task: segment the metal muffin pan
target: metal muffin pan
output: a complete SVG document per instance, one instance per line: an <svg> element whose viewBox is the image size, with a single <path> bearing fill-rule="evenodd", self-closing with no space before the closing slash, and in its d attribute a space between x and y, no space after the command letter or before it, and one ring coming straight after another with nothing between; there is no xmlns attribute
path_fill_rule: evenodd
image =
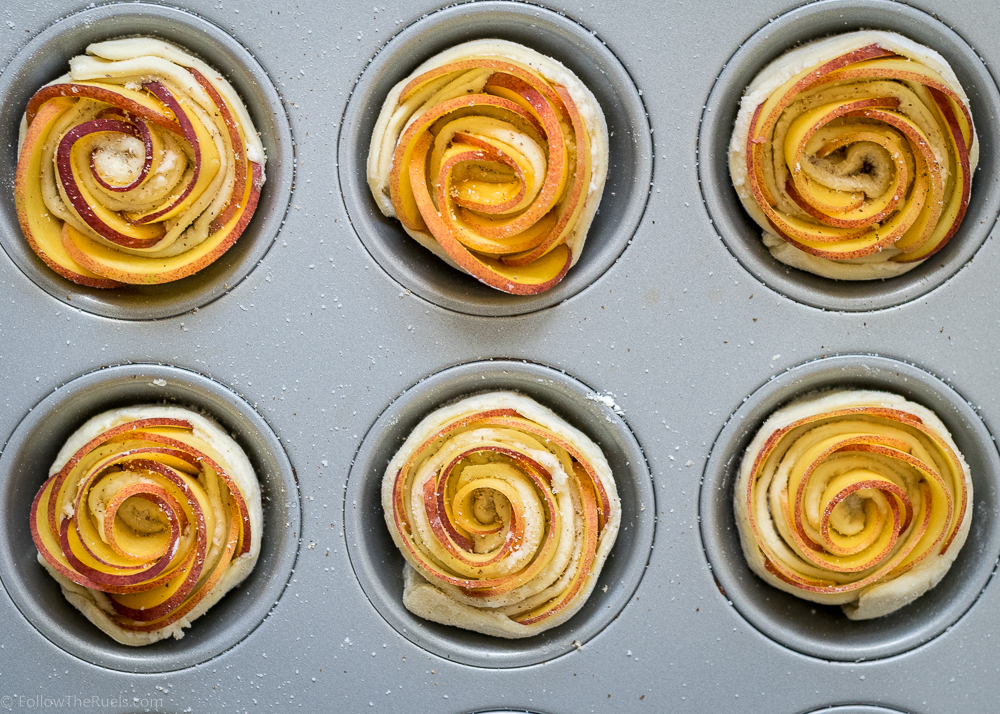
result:
<svg viewBox="0 0 1000 714"><path fill-rule="evenodd" d="M623 417L605 402L605 397L567 374L538 364L505 360L461 364L429 376L401 394L386 408L369 430L354 460L345 495L345 534L353 568L366 595L385 620L414 643L446 659L480 667L515 667L541 663L565 654L588 642L617 617L638 587L653 545L653 520L642 516L645 511L655 512L655 496L645 457ZM387 465L415 425L432 410L472 393L501 390L523 393L562 415L566 415L600 447L612 468L621 501L622 525L593 593L581 610L569 622L536 636L518 640L505 640L420 620L405 609L401 602L403 560L385 526L380 492Z"/></svg>
<svg viewBox="0 0 1000 714"><path fill-rule="evenodd" d="M244 278L266 254L278 232L287 209L293 178L294 148L281 98L269 78L250 53L238 42L213 24L189 12L154 4L132 3L92 6L61 19L33 38L5 67L0 82L0 180L4 187L0 201L0 247L38 286L56 298L93 313L119 319L156 319L179 315L217 299ZM240 238L224 255L202 271L174 283L107 290L78 285L54 273L33 252L21 235L12 189L18 154L18 131L26 103L39 87L68 72L69 60L94 42L129 36L154 36L184 47L224 74L245 102L266 151L265 180L254 216Z"/></svg>
<svg viewBox="0 0 1000 714"><path fill-rule="evenodd" d="M900 613L899 623L877 622L866 653L845 635L812 652L804 623L775 590L766 616L789 636L751 617L762 584L729 587L709 540L726 548L726 524L708 532L707 513L730 507L732 492L705 504L713 472L708 459L734 443L721 438L743 400L786 399L796 392L794 367L840 360L856 384L875 353L899 360L903 392L940 405L965 454L990 464L1000 417L1000 321L997 317L996 185L993 132L1000 8L964 0L913 4L843 0L804 5L791 0L663 5L645 0L575 5L407 0L357 8L307 0L294 6L189 0L174 7L54 1L0 9L0 77L3 93L0 192L0 379L0 492L17 490L8 468L30 444L35 466L45 471L65 434L89 414L56 405L83 380L111 380L117 369L159 374L171 387L115 388L122 401L160 394L213 412L253 452L254 429L299 480L285 503L264 501L267 509L291 509L290 526L266 515L265 546L280 550L259 572L163 649L121 651L70 607L34 560L25 513L12 495L1 500L0 710L25 708L30 697L118 697L117 711L253 711L630 712L634 711L871 714L994 710L1000 589L989 572L996 556L994 490L977 488L975 532L945 583ZM715 171L713 204L705 169L729 140L724 125L707 133L726 72L752 72L784 48L835 28L798 17L823 17L831 6L851 28L889 26L939 49L954 62L971 97L985 156L972 186L977 216L954 241L972 250L902 290L891 280L848 300L802 284L798 294L736 253L735 239L758 245L723 172ZM26 98L87 43L103 21L116 36L114 16L190 47L228 74L249 104L262 134L274 116L266 189L276 192L230 254L254 253L245 270L196 276L176 294L93 295L62 283L50 290L17 258L19 230L9 211L16 129ZM641 453L617 484L651 485L655 496L620 539L604 574L609 589L553 636L511 657L503 644L414 620L393 598L399 555L358 552L386 536L369 491L404 429L443 400L499 385L518 386L620 453ZM375 214L360 171L369 141L360 128L382 104L370 87L392 84L447 41L501 33L555 54L611 102L620 182L607 189L581 261L554 294L530 305L486 292L426 255L412 265L384 260L372 245L399 228ZM238 77L247 65L281 94L276 104ZM22 423L52 431L21 448ZM354 492L368 495L367 510L353 510ZM291 149L277 148L285 116ZM53 28L66 28L59 45L46 44ZM741 46L759 47L742 70ZM618 406L609 413L579 389ZM993 483L995 473L976 473L976 485ZM394 409L401 420L377 431Z"/></svg>
<svg viewBox="0 0 1000 714"><path fill-rule="evenodd" d="M120 365L82 375L62 385L42 400L15 429L0 456L0 471L6 475L0 483L0 528L0 580L19 610L45 637L69 652L93 664L129 672L162 672L194 666L238 644L258 626L283 592L295 562L301 518L295 474L276 436L249 404L217 382L187 370L159 365ZM23 527L21 514L30 510L33 498L47 477L55 455L51 443L63 443L87 419L106 410L133 405L162 403L180 406L208 415L237 439L249 458L260 483L266 533L257 563L250 576L199 619L179 640L170 638L138 649L116 643L91 624L64 597L53 579L38 563L30 532Z"/></svg>

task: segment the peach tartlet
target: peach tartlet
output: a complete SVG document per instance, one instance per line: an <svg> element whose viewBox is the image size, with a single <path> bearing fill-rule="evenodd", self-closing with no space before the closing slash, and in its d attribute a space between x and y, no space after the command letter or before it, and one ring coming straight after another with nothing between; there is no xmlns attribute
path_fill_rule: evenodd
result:
<svg viewBox="0 0 1000 714"><path fill-rule="evenodd" d="M476 395L433 411L418 424L388 465L382 484L382 501L387 527L405 559L403 605L418 617L503 638L525 638L564 623L580 609L591 594L620 527L621 507L611 470L602 452L587 436L530 398L507 391Z"/></svg>
<svg viewBox="0 0 1000 714"><path fill-rule="evenodd" d="M33 503L29 521L39 560L61 586L65 597L93 623L118 642L128 645L144 645L172 636L180 640L183 630L250 574L259 556L263 518L260 489L252 466L241 448L212 420L186 409L166 406L135 406L105 412L88 420L62 447Z"/></svg>
<svg viewBox="0 0 1000 714"><path fill-rule="evenodd" d="M863 280L893 277L912 269L945 246L958 230L967 209L979 147L966 94L948 63L936 52L895 33L864 31L835 36L801 46L776 59L757 75L743 96L728 152L731 178L745 210L763 230L764 243L777 260L796 268L833 279Z"/></svg>
<svg viewBox="0 0 1000 714"><path fill-rule="evenodd" d="M70 60L70 72L38 90L29 101L21 128L19 156L15 180L15 204L23 233L34 252L56 273L80 285L110 289L126 284L157 284L181 279L211 264L235 243L253 216L264 180L264 150L246 109L233 88L217 71L172 44L149 38L132 38L91 44L86 53Z"/></svg>
<svg viewBox="0 0 1000 714"><path fill-rule="evenodd" d="M368 183L382 214L397 218L410 236L447 263L495 289L514 294L539 294L557 285L579 258L604 189L608 168L608 133L604 115L592 92L564 65L519 44L498 40L479 40L458 45L428 60L389 92L374 128L367 165Z"/></svg>
<svg viewBox="0 0 1000 714"><path fill-rule="evenodd" d="M849 390L816 394L799 399L773 413L759 430L743 458L734 493L735 512L745 558L754 572L775 587L812 602L841 606L848 618L859 620L884 616L908 604L942 581L968 536L972 515L972 485L969 468L944 424L933 412L900 396L886 392Z"/></svg>

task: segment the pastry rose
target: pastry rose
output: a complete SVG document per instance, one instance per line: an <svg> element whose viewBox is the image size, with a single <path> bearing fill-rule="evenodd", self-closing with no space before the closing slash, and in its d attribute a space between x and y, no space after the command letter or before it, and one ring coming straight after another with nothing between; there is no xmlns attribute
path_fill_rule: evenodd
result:
<svg viewBox="0 0 1000 714"><path fill-rule="evenodd" d="M21 128L20 151L15 180L15 200L21 228L32 249L50 268L69 280L92 287L110 288L126 284L154 284L177 280L204 268L224 253L242 233L255 210L264 177L264 150L244 105L226 80L215 70L171 44L147 37L95 43L70 61L70 73L39 89L29 101Z"/></svg>
<svg viewBox="0 0 1000 714"><path fill-rule="evenodd" d="M735 513L745 556L751 568L769 584L806 600L840 606L850 619L868 619L891 613L935 586L945 575L967 538L972 515L972 485L968 467L945 426L934 413L895 394L872 391L839 391L801 399L773 413L760 429L744 456L735 490Z"/></svg>
<svg viewBox="0 0 1000 714"><path fill-rule="evenodd" d="M608 135L604 116L593 94L563 64L518 44L495 39L464 43L431 58L388 94L373 131L367 169L369 185L382 214L399 219L407 233L446 262L498 290L518 294L536 294L554 287L578 259L604 189L608 165Z"/></svg>
<svg viewBox="0 0 1000 714"><path fill-rule="evenodd" d="M433 412L420 422L388 465L381 489L386 523L405 560L403 603L411 612L426 619L504 638L528 637L565 622L582 607L592 591L617 534L621 518L620 505L611 471L601 451L590 439L549 410L526 397L506 391L473 396Z"/></svg>
<svg viewBox="0 0 1000 714"><path fill-rule="evenodd" d="M258 481L244 452L217 424L184 408L157 406L137 406L105 412L89 420L65 443L32 505L30 524L40 561L61 586L67 599L100 629L125 645L144 645L172 636L182 638L184 629L251 573L259 554L263 516Z"/></svg>
<svg viewBox="0 0 1000 714"><path fill-rule="evenodd" d="M861 31L810 43L782 55L757 75L743 97L730 146L730 174L745 209L763 229L764 242L778 261L822 276L850 280L886 278L905 273L942 248L955 234L966 211L979 150L967 97L950 66L938 53L894 33Z"/></svg>

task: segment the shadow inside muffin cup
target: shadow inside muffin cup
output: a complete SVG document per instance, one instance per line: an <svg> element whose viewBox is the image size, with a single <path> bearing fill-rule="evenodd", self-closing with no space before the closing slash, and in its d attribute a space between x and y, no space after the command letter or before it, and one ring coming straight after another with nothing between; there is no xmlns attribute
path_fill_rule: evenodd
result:
<svg viewBox="0 0 1000 714"><path fill-rule="evenodd" d="M0 244L14 263L36 284L59 301L91 313L123 320L147 320L171 317L208 304L238 284L266 254L278 232L289 202L293 175L293 148L288 120L274 86L254 57L235 39L211 23L185 11L153 4L129 3L93 7L60 20L32 39L0 73ZM30 248L19 225L13 195L19 128L28 100L43 85L68 72L70 58L84 53L90 43L132 36L156 37L180 46L223 74L244 102L266 151L265 180L253 218L233 246L212 264L191 276L165 284L101 289L75 284L52 271Z"/></svg>
<svg viewBox="0 0 1000 714"><path fill-rule="evenodd" d="M350 561L367 598L386 621L409 641L445 659L473 666L499 668L522 667L547 661L574 650L574 642L586 643L617 618L639 585L651 552L654 530L655 498L650 474L643 452L623 417L590 388L564 373L536 364L517 361L498 360L463 364L440 371L406 390L383 411L364 438L350 472L345 495L345 534ZM593 592L580 611L563 624L527 639L505 639L422 620L403 607L403 559L386 526L381 501L381 484L388 463L418 422L438 407L476 393L500 390L518 391L544 405L590 437L600 447L611 467L621 502L622 518L620 530Z"/></svg>
<svg viewBox="0 0 1000 714"><path fill-rule="evenodd" d="M202 663L237 645L263 621L285 589L296 559L301 521L298 489L292 468L275 434L249 404L225 387L209 378L175 367L155 365L125 365L92 372L64 384L40 402L17 427L0 454L0 581L19 610L41 635L70 654L99 666L127 672L168 672ZM29 526L31 505L62 445L86 420L108 409L141 404L167 404L188 408L213 418L245 450L260 484L264 520L259 558L250 575L186 629L181 640L170 638L138 648L120 644L91 623L65 599L59 585L38 561Z"/></svg>
<svg viewBox="0 0 1000 714"><path fill-rule="evenodd" d="M706 468L699 498L702 542L716 583L737 611L766 636L793 650L826 660L851 661L879 659L903 653L940 636L970 609L989 582L1000 551L999 481L1000 458L989 431L969 403L941 380L915 366L884 357L865 355L843 355L807 362L774 377L747 398L726 423L712 449ZM767 418L784 404L809 393L833 388L879 390L898 394L933 411L947 427L970 468L973 487L971 526L967 541L940 584L894 613L872 620L850 621L838 606L820 605L781 591L757 576L746 563L733 510L734 487L745 451Z"/></svg>
<svg viewBox="0 0 1000 714"><path fill-rule="evenodd" d="M956 32L924 12L891 0L822 0L795 9L774 19L751 36L727 62L711 91L701 121L698 149L699 180L705 205L723 242L742 266L775 291L798 302L824 309L843 311L865 311L882 309L907 302L935 289L963 268L986 240L1000 213L1000 93L987 67L972 48ZM787 266L773 258L762 240L762 230L745 210L732 184L729 169L729 145L743 92L762 69L785 52L809 41L863 29L896 32L936 51L948 61L967 94L980 147L979 164L973 176L968 209L959 229L944 248L904 275L883 280L837 281Z"/></svg>
<svg viewBox="0 0 1000 714"><path fill-rule="evenodd" d="M653 159L650 129L642 99L625 68L607 46L590 31L561 15L537 6L513 2L489 1L452 5L418 20L390 40L375 56L356 83L344 115L338 145L339 178L347 212L358 237L378 264L404 287L436 305L461 313L489 316L520 315L552 306L580 292L604 274L623 252L642 219L650 189ZM609 173L598 213L590 227L580 258L558 285L538 295L511 295L498 291L447 265L407 235L398 220L385 217L376 204L367 183L367 159L374 126L388 92L426 60L458 43L485 38L508 40L527 46L564 64L592 91L606 116L609 134Z"/></svg>

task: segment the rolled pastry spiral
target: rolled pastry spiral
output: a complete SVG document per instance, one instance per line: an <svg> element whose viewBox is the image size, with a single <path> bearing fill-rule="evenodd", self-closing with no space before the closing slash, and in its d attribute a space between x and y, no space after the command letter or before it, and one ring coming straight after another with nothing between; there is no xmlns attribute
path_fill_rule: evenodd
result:
<svg viewBox="0 0 1000 714"><path fill-rule="evenodd" d="M771 414L744 455L735 490L735 511L745 556L752 570L775 587L807 600L841 606L849 618L859 620L887 615L917 598L942 580L967 538L972 515L972 484L968 467L944 424L934 413L895 394L873 391L839 391L799 400Z"/></svg>
<svg viewBox="0 0 1000 714"><path fill-rule="evenodd" d="M387 527L404 557L404 606L425 619L505 638L525 638L563 623L581 608L592 591L621 524L620 504L611 471L603 454L590 439L549 410L526 397L506 391L473 396L431 413L418 425L389 464L382 485L382 500Z"/></svg>
<svg viewBox="0 0 1000 714"><path fill-rule="evenodd" d="M945 246L959 228L966 211L979 150L968 99L950 66L939 54L895 33L860 31L806 44L776 59L755 78L744 94L730 145L730 176L745 208L764 231L764 241L777 260L816 274L836 279L861 280L891 277L912 269Z"/></svg>
<svg viewBox="0 0 1000 714"><path fill-rule="evenodd" d="M65 597L97 626L123 645L144 645L168 637L182 638L184 629L250 573L257 559L261 541L262 514L259 485L248 459L236 443L213 422L189 410L174 407L142 406L110 411L94 417L73 434L59 454L32 505L29 523L41 562L62 586Z"/></svg>
<svg viewBox="0 0 1000 714"><path fill-rule="evenodd" d="M515 42L483 40L461 44L427 61L388 94L373 132L368 162L368 183L383 214L398 218L408 234L444 260L497 290L516 294L536 294L554 287L578 260L604 188L608 162L608 139L604 115L592 93L563 65Z"/></svg>
<svg viewBox="0 0 1000 714"><path fill-rule="evenodd" d="M73 282L101 289L129 284L158 284L183 278L209 265L235 243L254 214L265 177L263 147L243 103L225 79L215 70L172 44L148 38L134 38L90 44L86 54L70 59L70 73L39 89L29 101L21 128L20 151L15 180L15 201L22 230L33 251L53 270Z"/></svg>

